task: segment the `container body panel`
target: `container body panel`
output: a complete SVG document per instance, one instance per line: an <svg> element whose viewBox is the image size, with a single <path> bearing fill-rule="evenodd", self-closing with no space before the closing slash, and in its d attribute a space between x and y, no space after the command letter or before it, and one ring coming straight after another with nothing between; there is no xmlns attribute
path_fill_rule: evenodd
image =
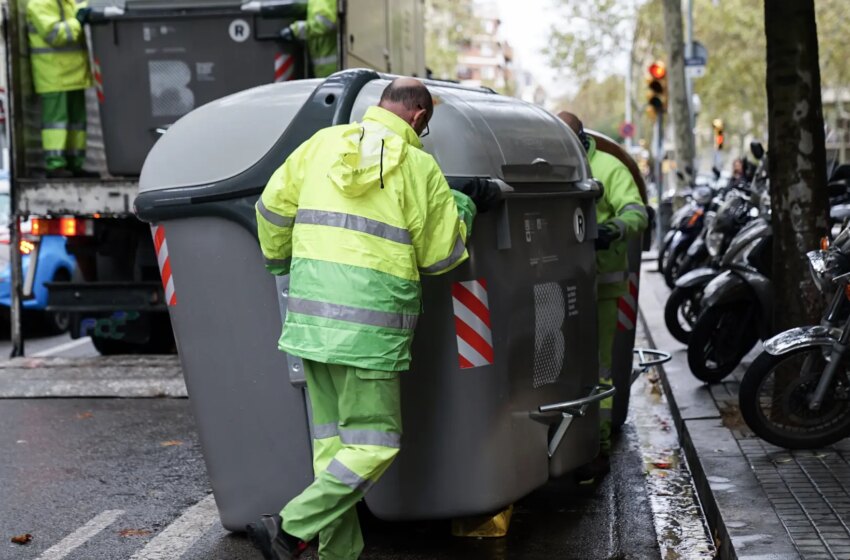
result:
<svg viewBox="0 0 850 560"><path fill-rule="evenodd" d="M277 349L281 317L276 297L275 279L265 271L256 239L250 232L230 221L212 217L163 222L177 301L176 305L169 307L190 400L196 422L208 472L223 526L229 530L242 531L246 524L264 513L276 512L290 499L302 491L313 479L309 428L302 389L289 383L286 356Z"/></svg>

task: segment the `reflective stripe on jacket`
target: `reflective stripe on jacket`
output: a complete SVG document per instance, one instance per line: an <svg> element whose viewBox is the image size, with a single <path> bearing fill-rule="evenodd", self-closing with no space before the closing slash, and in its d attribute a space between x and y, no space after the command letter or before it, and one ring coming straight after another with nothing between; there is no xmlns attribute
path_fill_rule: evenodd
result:
<svg viewBox="0 0 850 560"><path fill-rule="evenodd" d="M408 124L383 108L371 107L362 122L322 129L295 151L269 181L257 204L258 235L268 270L277 275L291 273L288 312L279 345L284 352L316 361L384 371L409 370L412 338L421 307L420 274L439 274L449 271L469 257L465 248L468 226L476 210L470 198L451 191L434 158L421 150L420 140Z"/></svg>
<svg viewBox="0 0 850 560"><path fill-rule="evenodd" d="M628 240L637 237L646 227L648 222L647 213L638 188L628 168L614 156L597 150L594 139L589 137L590 143L588 154L593 177L603 183L604 195L596 204L597 223L601 226L606 223L615 226L619 233L619 238L612 243L609 249L597 252L598 297L617 297L625 293L628 276Z"/></svg>
<svg viewBox="0 0 850 560"><path fill-rule="evenodd" d="M78 90L91 87L92 81L83 27L75 17L77 9L83 5L71 0L29 0L26 8L30 54L34 84L37 94Z"/></svg>
<svg viewBox="0 0 850 560"><path fill-rule="evenodd" d="M307 9L307 19L295 22L290 26L295 36L300 39L306 41L313 67L315 77L322 78L330 75L338 70L337 5L336 0L308 0Z"/></svg>

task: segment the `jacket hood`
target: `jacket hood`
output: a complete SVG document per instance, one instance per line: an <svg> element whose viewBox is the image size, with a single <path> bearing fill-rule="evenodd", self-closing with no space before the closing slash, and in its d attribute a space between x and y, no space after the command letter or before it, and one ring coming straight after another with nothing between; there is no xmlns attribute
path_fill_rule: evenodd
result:
<svg viewBox="0 0 850 560"><path fill-rule="evenodd" d="M341 128L341 139L342 144L339 157L330 170L328 176L336 187L349 197L357 197L373 188L383 188L384 182L403 162L410 146L421 148L422 144L412 128L404 121L394 114L379 107L372 107L367 110L362 123L355 123Z"/></svg>

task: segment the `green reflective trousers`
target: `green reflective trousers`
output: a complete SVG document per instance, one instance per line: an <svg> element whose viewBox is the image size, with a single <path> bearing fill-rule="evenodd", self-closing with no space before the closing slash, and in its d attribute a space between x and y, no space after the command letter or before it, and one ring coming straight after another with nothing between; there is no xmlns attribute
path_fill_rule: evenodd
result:
<svg viewBox="0 0 850 560"><path fill-rule="evenodd" d="M599 298L598 303L598 333L599 355L599 380L601 384L613 385L612 372L611 374L614 339L617 331L618 313L618 298ZM612 418L613 396L600 402L600 451L605 454L610 454L611 448Z"/></svg>
<svg viewBox="0 0 850 560"><path fill-rule="evenodd" d="M400 448L401 433L400 382L399 372L376 371L304 360L305 373L312 410L314 482L281 510L284 531L305 541L319 537L319 559L324 560L356 560L364 546L355 506L392 463Z"/></svg>
<svg viewBox="0 0 850 560"><path fill-rule="evenodd" d="M86 125L87 121L85 90L79 90L41 94L42 106L42 142L45 155L45 163L48 170L67 168L71 170L80 170L84 164L87 141Z"/></svg>

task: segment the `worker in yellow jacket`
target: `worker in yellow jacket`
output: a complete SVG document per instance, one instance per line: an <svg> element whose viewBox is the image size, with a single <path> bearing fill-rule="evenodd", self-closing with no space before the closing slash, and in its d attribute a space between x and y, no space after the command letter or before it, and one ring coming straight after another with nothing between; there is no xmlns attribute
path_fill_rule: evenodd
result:
<svg viewBox="0 0 850 560"><path fill-rule="evenodd" d="M93 85L84 31L84 25L91 13L91 9L72 0L29 0L26 7L29 48L35 92L40 96L42 107L42 140L48 178L66 178L93 175L83 170L87 140L86 126L87 122L85 90Z"/></svg>
<svg viewBox="0 0 850 560"><path fill-rule="evenodd" d="M292 559L303 551L307 543L318 536L320 560L357 560L364 547L355 507L391 464L402 446L400 375L410 368L414 330L422 310L420 275L440 275L455 268L468 258L466 244L477 210L473 201L480 182L464 182L473 199L450 187L433 157L423 151L420 137L427 133L434 104L426 87L416 79L400 77L385 88L379 105L368 109L362 121L323 129L294 151L268 183L257 204L258 237L268 271L276 275L291 274L286 318L279 344L280 350L303 359L311 406L315 481L276 515L265 516L246 528L266 559Z"/></svg>
<svg viewBox="0 0 850 560"><path fill-rule="evenodd" d="M293 22L290 26L283 29L280 33L282 40L292 42L298 41L306 42L313 70L313 77L324 78L339 70L338 41L338 25L337 0L308 0L306 19Z"/></svg>

